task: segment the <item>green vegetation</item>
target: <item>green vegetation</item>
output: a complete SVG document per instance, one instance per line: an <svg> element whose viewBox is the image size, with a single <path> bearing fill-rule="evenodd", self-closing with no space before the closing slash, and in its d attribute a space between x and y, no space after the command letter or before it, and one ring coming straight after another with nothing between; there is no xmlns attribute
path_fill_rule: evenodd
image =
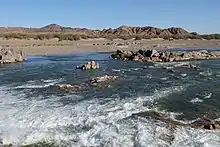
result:
<svg viewBox="0 0 220 147"><path fill-rule="evenodd" d="M13 33L7 33L9 34L4 34L0 36L1 37L5 38L6 39L32 39L30 38L37 40L47 40L57 38L60 40L58 41L66 40L73 41L80 40L82 37L82 39L86 39L90 37L85 35L71 34L60 34L62 33L56 34L29 34Z"/></svg>
<svg viewBox="0 0 220 147"><path fill-rule="evenodd" d="M43 40L47 40L56 38L60 41L66 40L71 41L76 41L81 39L98 38L105 38L109 40L120 39L126 40L133 39L137 40L146 39L158 38L162 38L166 40L174 39L178 40L179 39L205 39L209 40L214 39L220 39L220 34L200 35L199 35L195 32L193 32L187 35L153 35L155 36L149 35L124 35L106 34L95 34L97 35L91 34L90 35L84 34L71 34L61 33L35 34L16 33L14 33L0 34L0 38L11 39L28 39Z"/></svg>
<svg viewBox="0 0 220 147"><path fill-rule="evenodd" d="M215 39L220 39L220 34L209 34L207 35L201 35L201 37L208 40Z"/></svg>

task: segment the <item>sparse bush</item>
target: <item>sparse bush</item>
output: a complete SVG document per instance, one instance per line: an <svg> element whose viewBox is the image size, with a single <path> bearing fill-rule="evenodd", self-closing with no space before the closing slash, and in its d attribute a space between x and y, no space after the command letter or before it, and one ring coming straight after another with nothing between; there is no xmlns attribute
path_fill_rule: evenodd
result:
<svg viewBox="0 0 220 147"><path fill-rule="evenodd" d="M164 40L168 40L173 37L170 36L168 35L164 35L160 37L163 38Z"/></svg>
<svg viewBox="0 0 220 147"><path fill-rule="evenodd" d="M119 39L128 40L134 38L134 36L130 35L119 35L118 37Z"/></svg>
<svg viewBox="0 0 220 147"><path fill-rule="evenodd" d="M11 34L6 34L5 33L4 38L9 39L27 39L30 37L26 34L16 33L9 33Z"/></svg>
<svg viewBox="0 0 220 147"><path fill-rule="evenodd" d="M105 38L111 41L114 41L112 40L117 39L117 36L112 34L108 35L106 35L102 38Z"/></svg>
<svg viewBox="0 0 220 147"><path fill-rule="evenodd" d="M148 35L144 35L143 38L144 39L150 39L152 38Z"/></svg>
<svg viewBox="0 0 220 147"><path fill-rule="evenodd" d="M74 36L73 34L73 39L76 41L81 39L80 35L76 34Z"/></svg>
<svg viewBox="0 0 220 147"><path fill-rule="evenodd" d="M88 39L89 37L88 36L83 34L84 35L80 35L81 38L84 39Z"/></svg>
<svg viewBox="0 0 220 147"><path fill-rule="evenodd" d="M215 39L220 39L220 34L209 34L207 35L201 35L201 37L208 40Z"/></svg>
<svg viewBox="0 0 220 147"><path fill-rule="evenodd" d="M135 38L135 40L142 40L144 37L140 35L137 35Z"/></svg>

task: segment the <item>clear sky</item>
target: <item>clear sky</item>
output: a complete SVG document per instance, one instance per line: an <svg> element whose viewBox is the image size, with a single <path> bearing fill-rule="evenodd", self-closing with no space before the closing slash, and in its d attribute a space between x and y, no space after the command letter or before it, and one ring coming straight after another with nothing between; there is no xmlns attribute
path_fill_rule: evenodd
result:
<svg viewBox="0 0 220 147"><path fill-rule="evenodd" d="M215 32L220 33L220 0L0 0L0 26L13 26L36 27L41 27L49 24L54 23L66 26L77 27L85 27L93 29L114 28L122 25L137 26L151 26L165 28L173 26L176 27L182 27L189 31L196 31L200 33L213 33Z"/></svg>

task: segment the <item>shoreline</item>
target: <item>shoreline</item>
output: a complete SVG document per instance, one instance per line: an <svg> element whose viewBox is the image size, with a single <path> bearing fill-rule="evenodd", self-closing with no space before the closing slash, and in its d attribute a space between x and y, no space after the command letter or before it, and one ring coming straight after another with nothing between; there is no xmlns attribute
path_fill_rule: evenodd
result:
<svg viewBox="0 0 220 147"><path fill-rule="evenodd" d="M25 55L47 55L52 54L56 55L63 54L72 54L84 52L113 52L119 49L120 50L131 50L136 51L140 49L157 49L155 50L173 49L177 48L179 49L183 48L184 49L220 49L220 40L170 40L172 41L166 40L119 40L119 39L112 41L105 39L93 39L74 41L62 41L60 42L56 40L41 40L43 41L37 40L20 40L12 39L10 40L0 39L0 46L3 48L12 48L17 49L15 48L21 49L24 51Z"/></svg>

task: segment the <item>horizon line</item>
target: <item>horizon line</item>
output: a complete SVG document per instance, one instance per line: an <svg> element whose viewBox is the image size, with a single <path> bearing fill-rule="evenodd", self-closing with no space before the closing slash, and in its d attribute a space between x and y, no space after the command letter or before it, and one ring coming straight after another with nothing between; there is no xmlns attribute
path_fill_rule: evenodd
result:
<svg viewBox="0 0 220 147"><path fill-rule="evenodd" d="M48 23L48 24L40 26L33 26L21 25L17 25L1 26L0 24L0 27L9 28L25 28L40 29L47 26L52 25L57 25L63 27L67 27L67 28L69 27L73 29L76 28L82 29L95 30L113 29L116 29L124 26L125 27L142 27L140 28L147 27L151 27L161 29L178 28L183 29L189 32L190 33L195 32L201 34L220 34L220 32L206 32L192 31L188 31L188 29L183 28L185 27L177 26L163 27L159 27L151 25L128 25L122 24L124 25L119 25L116 27L111 27L97 28L85 27L75 26L65 25L61 25L57 23Z"/></svg>

